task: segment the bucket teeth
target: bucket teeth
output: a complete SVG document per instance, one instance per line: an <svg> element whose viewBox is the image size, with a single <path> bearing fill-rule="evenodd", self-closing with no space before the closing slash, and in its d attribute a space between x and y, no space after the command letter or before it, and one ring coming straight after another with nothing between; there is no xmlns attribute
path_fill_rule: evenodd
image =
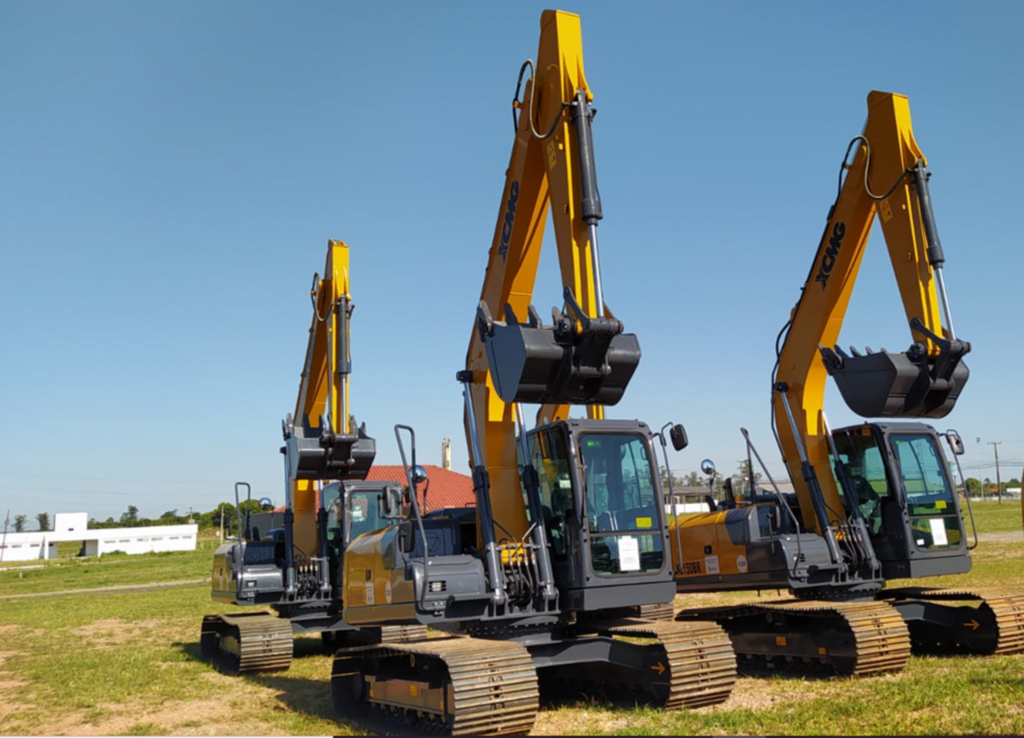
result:
<svg viewBox="0 0 1024 738"><path fill-rule="evenodd" d="M553 325L545 326L531 305L527 323L520 323L507 303L503 309L505 321L495 321L485 303L481 302L478 309L478 328L484 344L494 386L500 398L507 403L517 402L567 404L593 404L614 405L620 400L639 362L640 350L636 335L624 333L622 323L615 319L560 316L556 313Z"/></svg>
<svg viewBox="0 0 1024 738"><path fill-rule="evenodd" d="M843 398L850 410L864 417L944 417L952 410L959 395L969 376L968 367L956 356L930 357L914 347L905 352L874 351L866 346L864 355L851 346L849 356L840 347L829 348L821 346L820 351L825 368L834 379Z"/></svg>

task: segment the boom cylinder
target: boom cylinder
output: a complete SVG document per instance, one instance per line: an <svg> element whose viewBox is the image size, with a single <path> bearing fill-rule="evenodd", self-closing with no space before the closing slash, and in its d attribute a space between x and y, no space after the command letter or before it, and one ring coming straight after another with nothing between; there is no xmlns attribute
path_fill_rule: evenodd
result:
<svg viewBox="0 0 1024 738"><path fill-rule="evenodd" d="M547 534L540 497L538 473L531 460L523 411L520 403L515 403L515 409L519 432L520 447L522 458L521 474L524 488L526 489L531 515L534 521L532 537L537 550L540 573L540 588L542 596L546 601L553 602L557 597L547 539Z"/></svg>
<svg viewBox="0 0 1024 738"><path fill-rule="evenodd" d="M491 506L489 477L481 451L474 410L470 393L471 371L458 371L457 378L463 385L465 404L474 466L473 471L473 481L477 504L477 512L487 565L493 586L492 600L496 606L502 604L506 601L504 581L504 572L502 568L494 532L494 520Z"/></svg>
<svg viewBox="0 0 1024 738"><path fill-rule="evenodd" d="M943 250L938 236L928 182L928 174L925 170L923 162L919 159L913 171L921 212L922 224L928 244L927 252L928 260L934 271L937 291L946 321L950 340L954 340L956 336L942 271L945 259Z"/></svg>
<svg viewBox="0 0 1024 738"><path fill-rule="evenodd" d="M588 104L585 90L578 90L576 102L572 107L573 112L571 118L575 125L576 132L582 197L581 202L581 215L583 222L587 224L594 275L594 286L596 317L604 317L604 305L599 253L597 237L597 224L603 217L600 195L597 183L596 165L591 124L593 113Z"/></svg>
<svg viewBox="0 0 1024 738"><path fill-rule="evenodd" d="M838 564L843 563L833 531L829 521L823 497L814 467L810 462L798 431L786 391L786 385L779 383L773 389L780 394L782 399L801 461L801 473L811 493L810 495L816 518L833 561Z"/></svg>

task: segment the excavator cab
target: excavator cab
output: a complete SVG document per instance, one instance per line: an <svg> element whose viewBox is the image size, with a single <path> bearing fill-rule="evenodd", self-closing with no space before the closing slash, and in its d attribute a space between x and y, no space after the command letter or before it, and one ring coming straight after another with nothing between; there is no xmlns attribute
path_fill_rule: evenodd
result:
<svg viewBox="0 0 1024 738"><path fill-rule="evenodd" d="M970 570L965 533L952 479L937 434L930 426L920 423L866 424L834 430L835 448L848 473L848 481L841 487L847 508L857 507L865 522L872 545L887 579L962 573Z"/></svg>
<svg viewBox="0 0 1024 738"><path fill-rule="evenodd" d="M520 323L510 305L504 305L505 321L494 320L483 300L478 306L478 329L486 350L488 362L496 391L504 402L587 404L614 405L620 400L639 362L641 354L636 334L623 333L623 324L616 319L587 317L579 307L570 290L566 287L565 298L569 314L560 314L553 309L553 324L545 327L534 307L530 305L527 324Z"/></svg>

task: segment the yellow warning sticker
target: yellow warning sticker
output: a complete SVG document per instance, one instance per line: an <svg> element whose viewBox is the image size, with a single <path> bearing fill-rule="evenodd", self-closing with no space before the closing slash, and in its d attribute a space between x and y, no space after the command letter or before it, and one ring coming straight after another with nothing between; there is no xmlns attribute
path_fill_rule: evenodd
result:
<svg viewBox="0 0 1024 738"><path fill-rule="evenodd" d="M637 517L636 520L636 528L651 528L653 524L652 522L652 518L648 517Z"/></svg>

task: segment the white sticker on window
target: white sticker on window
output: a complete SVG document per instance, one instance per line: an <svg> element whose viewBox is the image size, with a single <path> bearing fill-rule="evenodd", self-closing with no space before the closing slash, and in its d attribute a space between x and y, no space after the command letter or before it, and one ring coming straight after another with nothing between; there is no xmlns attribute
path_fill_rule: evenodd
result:
<svg viewBox="0 0 1024 738"><path fill-rule="evenodd" d="M374 585L372 581L365 583L365 597L367 605L375 605L375 598Z"/></svg>
<svg viewBox="0 0 1024 738"><path fill-rule="evenodd" d="M705 569L707 574L719 574L719 563L718 556L705 556Z"/></svg>
<svg viewBox="0 0 1024 738"><path fill-rule="evenodd" d="M944 520L939 518L932 518L929 520L934 546L944 546L948 545L948 542Z"/></svg>
<svg viewBox="0 0 1024 738"><path fill-rule="evenodd" d="M619 555L620 571L624 572L629 571L637 571L641 569L638 540L635 537L626 536L618 538L618 549Z"/></svg>

